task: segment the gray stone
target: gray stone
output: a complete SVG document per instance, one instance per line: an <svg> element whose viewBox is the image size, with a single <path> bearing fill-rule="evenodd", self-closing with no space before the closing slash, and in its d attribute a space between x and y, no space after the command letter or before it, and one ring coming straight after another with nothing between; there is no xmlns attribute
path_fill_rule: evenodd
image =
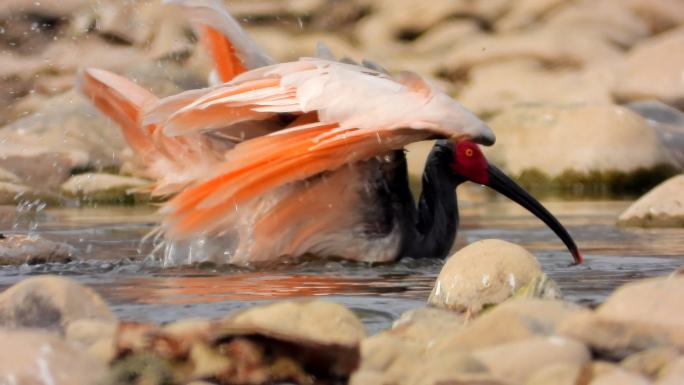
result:
<svg viewBox="0 0 684 385"><path fill-rule="evenodd" d="M4 235L0 240L0 265L12 265L31 264L52 263L56 262L61 263L65 263L71 261L77 254L77 250L68 244L48 240L37 235L12 235Z"/></svg>
<svg viewBox="0 0 684 385"><path fill-rule="evenodd" d="M102 298L91 289L68 279L59 277L46 275L26 279L0 293L0 326L10 328L42 328L57 331L63 333L72 321L87 319L96 319L108 321L116 321L115 317Z"/></svg>

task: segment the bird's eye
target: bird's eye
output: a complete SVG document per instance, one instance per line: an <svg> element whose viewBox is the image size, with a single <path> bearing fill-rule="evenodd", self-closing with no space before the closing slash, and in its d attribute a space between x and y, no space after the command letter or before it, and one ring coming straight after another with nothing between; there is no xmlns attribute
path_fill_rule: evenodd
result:
<svg viewBox="0 0 684 385"><path fill-rule="evenodd" d="M468 157L472 157L473 155L473 150L469 148L465 150L465 155Z"/></svg>

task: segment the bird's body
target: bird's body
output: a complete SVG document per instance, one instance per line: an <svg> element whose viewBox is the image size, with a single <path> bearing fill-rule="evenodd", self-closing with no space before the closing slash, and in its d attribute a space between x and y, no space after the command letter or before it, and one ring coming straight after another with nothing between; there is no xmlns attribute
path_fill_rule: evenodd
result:
<svg viewBox="0 0 684 385"><path fill-rule="evenodd" d="M161 209L165 215L160 228L166 239L166 261L173 264L207 260L240 264L256 263L310 254L384 263L401 257L445 257L451 247L458 226L455 186L467 180L485 184L494 183L517 198L532 199L532 203L523 203L557 231L569 246L567 233L539 204L522 191L486 161L474 143L493 144L495 135L483 122L443 92L412 72L392 76L372 65L362 66L321 58L303 58L294 62L275 64L249 40L233 19L213 0L173 0L191 9L190 15L208 43L224 83L159 99L122 77L102 70L86 70L81 80L81 90L96 106L120 125L127 140L155 183L151 194L173 196ZM409 190L404 147L411 142L442 137L428 159L423 180L423 192L417 206Z"/></svg>

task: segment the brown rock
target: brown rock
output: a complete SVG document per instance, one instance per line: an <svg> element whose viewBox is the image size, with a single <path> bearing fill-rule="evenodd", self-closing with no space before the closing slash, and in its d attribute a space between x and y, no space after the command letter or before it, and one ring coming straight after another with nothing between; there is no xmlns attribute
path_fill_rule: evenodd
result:
<svg viewBox="0 0 684 385"><path fill-rule="evenodd" d="M482 240L474 243L458 251L449 258L442 268L428 301L432 305L470 314L476 314L488 306L499 304L522 290L536 286L541 281L547 282L535 294L533 289L523 294L534 297L549 298L557 298L560 293L553 283L545 280L539 264L534 256L521 247L501 240Z"/></svg>
<svg viewBox="0 0 684 385"><path fill-rule="evenodd" d="M68 279L54 276L40 276L26 279L0 293L0 326L14 328L42 328L64 332L71 322L84 319L98 319L108 321L115 321L115 317L101 297L92 290Z"/></svg>
<svg viewBox="0 0 684 385"><path fill-rule="evenodd" d="M12 265L31 264L52 263L56 262L61 263L65 263L71 261L77 253L76 249L67 244L58 242L51 241L36 235L27 236L25 235L6 235L0 238L0 265Z"/></svg>
<svg viewBox="0 0 684 385"><path fill-rule="evenodd" d="M0 350L0 379L7 384L36 385L42 384L61 385L94 385L99 383L104 377L106 370L105 366L85 353L73 347L56 336L43 332L36 331L0 329L0 339L2 343Z"/></svg>
<svg viewBox="0 0 684 385"><path fill-rule="evenodd" d="M553 336L551 337L536 337L531 339L504 344L472 352L473 356L485 364L500 381L512 384L523 384L537 371L547 366L565 364L581 366L590 361L591 357L590 352L582 343L561 337Z"/></svg>

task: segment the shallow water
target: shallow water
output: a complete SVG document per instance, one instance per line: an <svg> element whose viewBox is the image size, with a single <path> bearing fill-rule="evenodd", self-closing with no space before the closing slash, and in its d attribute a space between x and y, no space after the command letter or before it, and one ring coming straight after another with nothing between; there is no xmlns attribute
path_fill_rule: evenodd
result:
<svg viewBox="0 0 684 385"><path fill-rule="evenodd" d="M155 225L154 208L140 207L47 209L39 207L22 207L18 219L15 207L0 209L0 225L5 233L38 233L47 238L67 242L79 250L81 260L77 262L31 266L0 267L0 290L30 275L50 273L68 276L92 286L106 298L120 318L164 322L186 317L218 317L239 308L276 299L323 296L349 306L359 314L370 333L385 328L404 311L424 304L443 260L404 260L397 263L377 266L339 261L309 261L257 270L224 266L196 266L162 270L154 259L143 257L153 248L149 242L141 242L142 237ZM634 279L665 274L684 264L684 229L635 229L614 227L615 217L630 203L621 201L544 202L574 236L586 259L586 265L568 268L571 257L562 244L542 223L514 204L499 200L464 203L461 209L462 223L458 241L459 246L482 239L499 238L517 243L529 249L539 258L545 271L558 282L567 299L586 304L597 304L618 285Z"/></svg>

